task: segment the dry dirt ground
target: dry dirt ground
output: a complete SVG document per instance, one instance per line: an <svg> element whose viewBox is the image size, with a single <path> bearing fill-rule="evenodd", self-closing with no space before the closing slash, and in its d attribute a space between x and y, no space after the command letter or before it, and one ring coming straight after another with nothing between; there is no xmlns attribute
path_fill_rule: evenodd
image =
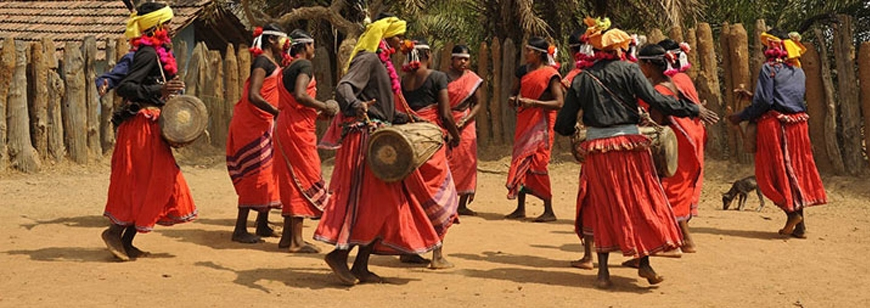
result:
<svg viewBox="0 0 870 308"><path fill-rule="evenodd" d="M219 159L181 163L201 216L193 223L169 227L158 227L155 232L137 237L138 246L153 253L152 257L124 263L114 261L98 236L108 223L102 216L109 176L108 160L85 167L63 165L38 175L0 174L0 307L60 306L89 307L119 306L252 307L337 307L344 304L359 307L405 307L409 306L488 307L524 306L556 307L870 307L870 266L865 255L870 248L870 182L846 178L824 177L831 204L807 210L809 239L784 239L776 234L785 216L769 203L763 211L722 211L720 194L728 189L732 181L753 173L750 167L709 161L700 216L691 221L699 252L676 259L653 258L653 266L667 279L661 285L651 287L632 270L620 267L621 255L610 258L615 288L606 292L593 288L595 272L570 268L569 261L580 257L582 248L573 231L573 215L579 166L562 155L551 165L557 222L542 224L501 219L516 205L505 199L504 183L507 157L481 163L479 192L472 208L482 213L477 217L465 217L450 230L444 251L457 268L440 271L406 266L389 256L373 256L373 271L390 280L390 284L341 287L319 255L292 255L278 250L276 237L254 246L229 241L236 213L234 189ZM531 201L528 215L540 214L541 202ZM317 221L306 221L306 237L310 237ZM281 217L274 211L270 221L277 227ZM756 207L758 200L750 196L747 209ZM326 252L330 247L317 243Z"/></svg>

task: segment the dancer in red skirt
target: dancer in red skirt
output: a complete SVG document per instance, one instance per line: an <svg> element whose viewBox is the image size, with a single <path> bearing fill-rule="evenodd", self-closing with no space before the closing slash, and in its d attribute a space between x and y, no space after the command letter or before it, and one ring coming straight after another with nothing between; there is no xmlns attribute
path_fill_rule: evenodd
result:
<svg viewBox="0 0 870 308"><path fill-rule="evenodd" d="M315 234L315 239L335 245L335 249L324 259L343 284L352 286L358 282L382 282L381 278L370 271L368 267L369 256L373 253L390 254L418 254L428 252L441 245L440 238L422 205L410 194L407 186L402 182L386 183L374 176L366 162L366 152L371 132L379 126L408 122L408 115L396 112L395 96L401 94L401 85L389 55L399 46L406 27L406 22L391 16L383 16L366 28L352 54L347 72L336 88L336 97L341 110L321 142L322 147L338 148L329 189L332 194L325 207L324 212ZM352 270L348 268L347 260L350 249L360 245Z"/></svg>
<svg viewBox="0 0 870 308"><path fill-rule="evenodd" d="M703 179L704 149L707 138L706 129L701 121L696 118L669 117L657 119L660 124L669 126L675 133L678 145L678 166L675 174L668 177L661 178L661 183L675 214L683 236L682 252L691 253L695 252L695 246L688 227L688 221L697 214L699 201ZM656 45L647 45L641 49L638 57L641 70L655 85L655 89L661 94L678 98L678 90L695 102L699 101L695 88L689 77L680 71L678 52L682 54L687 51L679 50L680 46L671 40L665 40ZM643 107L649 111L649 105L642 101Z"/></svg>
<svg viewBox="0 0 870 308"><path fill-rule="evenodd" d="M278 114L278 79L281 71L279 63L283 62L284 46L290 44L287 36L278 25L268 25L264 28L258 28L254 31L255 37L251 51L255 56L251 69L250 77L246 82L241 100L235 105L228 132L226 155L227 168L238 197L238 214L232 240L243 243L254 243L261 242L260 236L268 237L275 236L273 231L268 225L268 213L270 209L281 207L276 177L273 170L274 162L274 151L272 143L272 132L274 125L274 119ZM250 211L258 211L256 235L247 232L247 219Z"/></svg>
<svg viewBox="0 0 870 308"><path fill-rule="evenodd" d="M540 37L531 37L526 47L526 64L518 69L516 75L518 79L513 86L513 96L509 100L517 110L517 120L511 165L507 179L508 199L517 199L517 209L505 217L511 219L525 219L525 196L529 193L543 200L544 204L544 212L533 221L538 222L547 222L557 220L552 208L552 194L548 169L554 138L553 127L558 109L562 107L564 99L560 76L556 68L556 48Z"/></svg>
<svg viewBox="0 0 870 308"><path fill-rule="evenodd" d="M458 197L454 180L447 161L447 148L454 148L461 143L460 133L451 112L448 89L448 77L445 73L429 69L431 62L431 52L426 40L419 39L414 41L406 40L401 48L407 59L402 69L406 73L402 81L402 95L398 96L397 107L399 111L410 114L414 117L437 125L448 133L449 143L447 147L442 146L422 165L404 181L411 195L421 203L443 244L448 228L457 220ZM433 251L433 257L429 264L431 269L445 269L454 266L443 257L442 245ZM421 263L422 258L417 255L402 255L402 261L408 263Z"/></svg>
<svg viewBox="0 0 870 308"><path fill-rule="evenodd" d="M190 221L196 218L197 212L186 182L174 158L169 144L162 137L159 126L160 108L168 97L184 89L184 83L178 79L176 62L170 50L172 32L167 25L173 17L172 8L160 3L143 3L131 18L125 34L131 41L132 48L136 51L130 71L117 88L117 93L128 101L112 118L117 127L116 142L112 158L110 183L104 215L111 220L111 226L101 234L111 254L124 261L148 255L132 244L137 232L147 233L151 231L155 224L168 225Z"/></svg>
<svg viewBox="0 0 870 308"><path fill-rule="evenodd" d="M457 192L460 197L457 211L458 215L477 215L471 210L466 206L474 199L477 181L477 133L475 125L475 118L481 107L481 94L478 90L483 83L483 79L467 68L471 61L468 47L463 45L456 45L452 51L451 64L447 74L449 79L448 90L450 105L456 125L461 134L459 145L448 149L448 156L450 168L456 185Z"/></svg>
<svg viewBox="0 0 870 308"><path fill-rule="evenodd" d="M745 91L735 91L739 95L752 98L752 104L741 112L729 116L729 120L735 124L745 121L757 122L757 151L755 155L755 172L759 188L766 197L770 199L787 214L786 224L778 233L799 238L806 238L804 208L827 203L827 197L814 161L808 132L806 108L804 103L805 85L805 75L800 66L799 58L806 49L800 43L800 35L796 33L786 34L773 30L762 35L762 42L766 47L767 62L761 67L754 95Z"/></svg>
<svg viewBox="0 0 870 308"><path fill-rule="evenodd" d="M281 111L277 120L274 142L276 149L277 161L275 165L275 171L278 178L281 200L283 205L284 227L279 247L293 253L318 253L319 249L313 245L304 241L302 236L303 218L317 218L321 216L324 205L329 197L321 172L321 161L317 152L316 120L321 114L328 117L334 116L339 108L335 101L322 102L315 99L317 90L311 60L315 56L314 40L304 31L297 29L289 34L292 41L289 54L294 59L278 78L279 107Z"/></svg>
<svg viewBox="0 0 870 308"><path fill-rule="evenodd" d="M608 263L608 252L620 251L626 256L640 259L638 274L652 284L658 284L664 279L650 267L649 256L655 252L674 249L681 245L681 235L671 208L656 176L649 147L650 139L640 134L637 126L640 120L637 108L638 99L642 99L664 114L684 117L701 115L702 119L712 122L717 120L716 115L702 106L664 96L656 92L643 75L636 64L620 60L623 51L628 48L631 38L623 31L609 28L609 20L587 18L588 29L586 34L591 53L584 54L585 61L578 62L584 71L574 79L566 97L565 106L558 114L555 130L565 136L574 134L578 111L583 110L583 122L587 127L587 139L582 145L585 162L581 171L578 204L592 207L595 216L592 227L599 260L597 288L609 288L611 284Z"/></svg>

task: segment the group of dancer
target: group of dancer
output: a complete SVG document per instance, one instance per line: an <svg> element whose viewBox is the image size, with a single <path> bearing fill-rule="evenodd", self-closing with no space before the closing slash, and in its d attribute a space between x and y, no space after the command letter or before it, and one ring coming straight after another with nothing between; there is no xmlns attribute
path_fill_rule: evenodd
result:
<svg viewBox="0 0 870 308"><path fill-rule="evenodd" d="M303 219L320 218L313 238L335 246L324 259L343 285L384 281L367 266L371 254L400 254L402 262L427 262L433 270L453 267L441 251L448 229L462 215L475 215L468 205L475 195L477 147L474 117L481 112L479 90L483 80L467 68L472 57L466 45L453 48L449 72L431 70L432 53L425 39L405 40L406 22L390 14L381 14L360 36L336 88L335 101L318 101L314 70L313 63L315 40L299 28L286 34L280 26L270 25L254 30L253 63L241 100L235 105L227 142L227 169L238 196L238 216L232 240L244 243L262 242L261 237L277 236L267 223L270 209L281 208L284 224L279 247L293 253L319 253L319 248L303 240ZM635 38L610 25L609 19L585 19L586 28L573 34L568 42L577 65L562 79L555 61L557 49L542 38L531 37L526 45L525 63L517 71L510 104L517 109L517 127L507 184L508 198L518 200L517 208L507 218L525 218L525 196L530 194L543 200L545 211L535 222L555 221L548 167L555 133L571 136L579 126L587 131L577 154L585 159L580 173L575 230L585 243L585 255L571 266L593 269L592 246L598 253L598 288L611 287L607 261L609 252L619 251L632 259L624 264L638 268L638 274L654 285L664 279L651 268L648 256L675 250L696 251L686 222L697 213L703 175L705 125L717 122L718 116L703 106L687 74L686 48L670 39L638 48ZM185 86L178 78L170 38L172 10L162 3L143 3L129 20L126 34L132 45L130 69L101 76L96 82L112 87L128 101L114 117L118 130L105 215L113 224L101 235L112 255L128 261L148 254L132 245L135 234L152 230L155 224L169 225L193 220L198 215L188 188L168 144L159 133L160 106ZM766 37L770 49L789 52L770 52L750 108L728 120L759 120L758 175L763 192L788 213L787 226L779 232L804 238L803 207L825 202L825 196L807 142L806 117L797 101L803 98L801 72L788 44L773 34ZM387 182L375 177L366 161L368 142L373 132L383 127L417 122L436 124L447 140L426 162L401 181ZM676 132L680 152L677 173L670 177L657 177L650 152L650 139L638 132L645 119L669 126ZM334 170L328 185L322 175L318 148L336 150ZM398 50L406 55L401 79L390 56ZM319 144L314 125L318 119L332 121ZM247 219L251 210L258 212L255 234L247 231ZM358 246L356 260L348 267L349 252ZM431 261L419 256L433 250Z"/></svg>

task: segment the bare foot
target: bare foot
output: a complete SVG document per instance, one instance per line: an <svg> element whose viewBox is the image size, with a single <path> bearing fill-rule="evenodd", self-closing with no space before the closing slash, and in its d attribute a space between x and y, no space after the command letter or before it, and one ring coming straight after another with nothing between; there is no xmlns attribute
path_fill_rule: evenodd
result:
<svg viewBox="0 0 870 308"><path fill-rule="evenodd" d="M128 247L124 247L127 254L131 259L135 259L150 256L151 252L143 251L132 245Z"/></svg>
<svg viewBox="0 0 870 308"><path fill-rule="evenodd" d="M807 237L805 232L798 232L796 231L791 234L791 237L802 239L806 239Z"/></svg>
<svg viewBox="0 0 870 308"><path fill-rule="evenodd" d="M432 258L434 259L430 262L429 269L437 270L440 269L446 269L453 268L454 264L451 263L444 258L436 259Z"/></svg>
<svg viewBox="0 0 870 308"><path fill-rule="evenodd" d="M272 228L267 225L258 225L255 235L262 237L281 237Z"/></svg>
<svg viewBox="0 0 870 308"><path fill-rule="evenodd" d="M346 263L346 260L342 260L342 259L339 255L340 253L336 250L326 255L324 259L333 272L339 279L343 285L349 286L353 286L359 282L359 281L349 269Z"/></svg>
<svg viewBox="0 0 870 308"><path fill-rule="evenodd" d="M286 249L290 247L291 246L292 240L288 237L286 237L282 236L278 244L279 249Z"/></svg>
<svg viewBox="0 0 870 308"><path fill-rule="evenodd" d="M555 221L557 220L556 216L552 213L546 213L546 212L541 215L533 220L535 222L550 222Z"/></svg>
<svg viewBox="0 0 870 308"><path fill-rule="evenodd" d="M321 250L312 244L304 241L304 245L300 246L291 246L288 248L288 252L293 253L319 253L322 251Z"/></svg>
<svg viewBox="0 0 870 308"><path fill-rule="evenodd" d="M608 278L598 278L595 283L595 287L599 289L605 290L610 289L613 285L610 279Z"/></svg>
<svg viewBox="0 0 870 308"><path fill-rule="evenodd" d="M232 241L238 242L241 243L251 244L263 242L263 240L258 236L251 234L246 231L244 232L234 232L232 236Z"/></svg>
<svg viewBox="0 0 870 308"><path fill-rule="evenodd" d="M786 224L783 229L779 230L779 234L784 235L790 235L794 232L795 228L803 219L800 215L793 215L787 220Z"/></svg>
<svg viewBox="0 0 870 308"><path fill-rule="evenodd" d="M654 270L651 268L640 268L642 269L638 269L638 275L641 277L646 278L649 284L654 285L660 283L664 280L663 276L656 274Z"/></svg>
<svg viewBox="0 0 870 308"><path fill-rule="evenodd" d="M586 270L590 270L594 269L593 259L589 258L583 258L575 261L571 261L570 264L572 267Z"/></svg>
<svg viewBox="0 0 870 308"><path fill-rule="evenodd" d="M401 263L412 264L430 264L431 262L430 260L416 254L413 254L409 255L401 255L400 257L400 261Z"/></svg>
<svg viewBox="0 0 870 308"><path fill-rule="evenodd" d="M681 248L682 252L685 253L695 253L697 252L694 244L684 244Z"/></svg>
<svg viewBox="0 0 870 308"><path fill-rule="evenodd" d="M681 248L678 248L670 250L656 253L651 256L655 256L658 257L677 258L681 258L682 254L682 252Z"/></svg>
<svg viewBox="0 0 870 308"><path fill-rule="evenodd" d="M372 272L368 271L364 271L355 269L352 269L351 272L359 281L361 283L385 283L385 280L381 277Z"/></svg>
<svg viewBox="0 0 870 308"><path fill-rule="evenodd" d="M476 216L477 214L476 212L467 208L459 208L457 211L458 214L464 216Z"/></svg>
<svg viewBox="0 0 870 308"><path fill-rule="evenodd" d="M505 216L506 219L522 219L526 218L525 211L523 210L515 210L515 211Z"/></svg>
<svg viewBox="0 0 870 308"><path fill-rule="evenodd" d="M115 234L115 232L112 232L108 229L102 232L101 236L107 247L110 252L117 258L123 261L129 261L130 259L125 250L122 242L120 234Z"/></svg>
<svg viewBox="0 0 870 308"><path fill-rule="evenodd" d="M631 259L622 263L621 265L625 267L634 268L636 269L639 268L639 259Z"/></svg>

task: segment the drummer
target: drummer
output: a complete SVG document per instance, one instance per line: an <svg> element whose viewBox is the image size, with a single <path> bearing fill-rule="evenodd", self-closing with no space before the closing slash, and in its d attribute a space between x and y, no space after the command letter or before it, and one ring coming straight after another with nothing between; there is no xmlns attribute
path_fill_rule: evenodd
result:
<svg viewBox="0 0 870 308"><path fill-rule="evenodd" d="M275 172L277 176L281 200L283 206L284 226L279 248L286 249L292 253L316 253L321 252L317 247L302 240L303 218L319 218L322 214L323 207L329 196L321 172L321 161L317 151L316 120L320 113L330 118L340 110L338 104L334 101L323 102L315 99L317 90L311 60L315 56L314 41L309 34L298 28L289 34L292 41L289 53L293 60L278 77L279 114L276 124L274 142L276 149Z"/></svg>
<svg viewBox="0 0 870 308"><path fill-rule="evenodd" d="M228 171L238 197L238 214L234 230L231 237L232 241L243 243L259 243L262 237L276 236L268 224L269 209L281 207L277 179L273 171L274 161L274 150L272 142L272 131L275 118L278 114L278 80L284 63L285 45L289 48L289 39L280 26L272 24L254 30L255 37L250 51L255 57L250 69L250 77L246 82L241 99L235 104L228 132L226 152L226 162ZM256 235L247 232L248 214L252 211L257 211Z"/></svg>
<svg viewBox="0 0 870 308"><path fill-rule="evenodd" d="M133 239L138 232L146 233L152 231L155 224L168 225L190 221L196 218L197 212L186 182L173 156L170 146L161 136L158 119L166 99L184 89L184 83L178 79L176 62L170 50L172 28L168 26L173 16L172 9L163 3L150 2L142 4L128 22L125 34L136 52L128 75L122 80L117 89L119 95L129 101L115 119L119 124L112 158L110 183L104 215L112 221L110 227L101 234L110 252L117 258L124 261L149 255L133 245Z"/></svg>
<svg viewBox="0 0 870 308"><path fill-rule="evenodd" d="M399 109L421 120L435 124L448 132L449 147L453 148L460 144L460 133L452 114L447 87L449 78L445 73L431 69L431 52L427 42L422 39L404 41L401 48L407 57L402 69L405 73L402 83L402 93L399 97ZM447 162L446 147L441 147L418 169L420 177L413 173L405 181L411 193L423 204L425 210L442 241L446 235L447 230L457 218L458 197L454 181ZM433 250L433 259L429 262L432 269L442 269L454 267L442 255L442 246ZM426 263L419 255L402 255L401 260L406 263Z"/></svg>
<svg viewBox="0 0 870 308"><path fill-rule="evenodd" d="M650 140L638 132L640 118L637 112L638 97L665 114L686 117L699 117L706 122L713 123L717 120L716 114L698 105L661 95L655 91L636 64L620 60L631 41L629 35L618 29L610 29L610 20L588 18L584 21L588 27L586 34L590 48L580 48L594 51L572 82L567 94L564 107L558 113L554 131L566 136L574 134L578 111L583 110L583 122L587 127L587 140L582 145L582 151L586 152L585 163L581 171L578 204L592 206L594 239L599 261L597 288L608 288L612 286L608 264L608 252L619 251L630 257L639 259L638 275L647 279L650 284L658 284L664 279L650 267L649 255L662 250L671 250L680 246L682 238L668 201L656 176L649 150ZM634 213L631 217L618 213Z"/></svg>
<svg viewBox="0 0 870 308"><path fill-rule="evenodd" d="M370 283L382 282L381 278L369 270L368 263L371 253L388 254L415 254L428 252L441 245L440 238L420 203L410 194L402 182L387 183L375 177L365 162L365 156L371 131L381 126L408 122L408 115L396 111L394 96L401 94L400 80L390 59L390 54L398 48L406 29L406 22L395 17L385 15L366 27L351 55L345 75L336 87L336 97L341 110L321 142L322 147L338 147L329 190L333 193L326 205L319 225L315 233L315 239L335 245L335 249L324 257L327 263L343 284ZM349 253L354 246L360 247L352 269L348 268L347 261Z"/></svg>

